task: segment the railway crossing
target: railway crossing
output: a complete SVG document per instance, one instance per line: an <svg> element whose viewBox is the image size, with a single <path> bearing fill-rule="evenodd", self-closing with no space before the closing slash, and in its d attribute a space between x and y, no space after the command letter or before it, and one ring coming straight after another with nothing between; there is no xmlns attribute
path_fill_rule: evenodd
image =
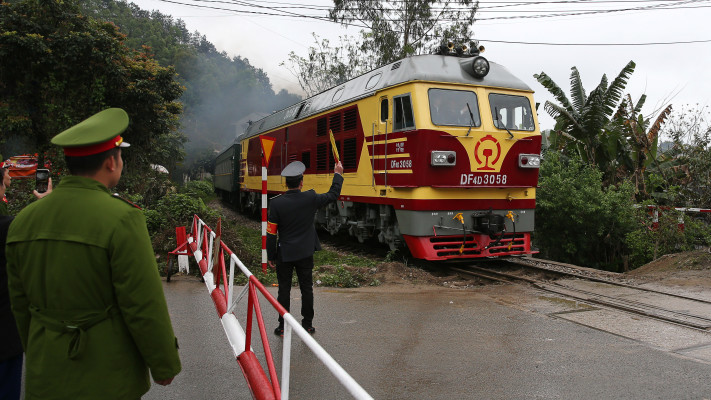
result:
<svg viewBox="0 0 711 400"><path fill-rule="evenodd" d="M516 285L494 285L462 290L428 286L389 285L381 287L356 289L316 288L319 333L314 337L371 398L394 399L429 398L433 399L468 398L511 399L550 398L619 399L711 398L711 333L655 320L642 320L622 311L576 302L528 286ZM212 308L221 304L215 295L205 296L204 287L226 294L225 307L230 303L229 294L245 289L237 287L225 288L228 269L218 263L211 266L209 248L211 229L193 230L201 240L191 247L205 277L204 285L188 275L164 285L185 368L174 383L166 387L154 386L144 399L252 398L250 386L237 370L234 356L241 347L225 343L226 325L215 320ZM338 399L356 397L319 359L306 341L289 342L270 337L274 355L289 350L294 360L275 358L273 370L289 371L289 397L296 399ZM245 307L229 307L236 321L247 321L251 312ZM263 330L257 323L247 329L257 347ZM263 309L264 320L274 323L279 309L268 307ZM248 366L267 365L266 357L259 351ZM259 293L276 293L276 288L261 288ZM214 276L224 276L216 285ZM292 305L298 309L299 298ZM209 266L213 277L206 273Z"/></svg>

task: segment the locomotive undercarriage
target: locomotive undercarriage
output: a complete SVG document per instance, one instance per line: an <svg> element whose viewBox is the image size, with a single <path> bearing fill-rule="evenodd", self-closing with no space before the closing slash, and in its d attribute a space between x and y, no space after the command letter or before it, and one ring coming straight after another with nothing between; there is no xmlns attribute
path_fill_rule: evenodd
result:
<svg viewBox="0 0 711 400"><path fill-rule="evenodd" d="M345 230L361 243L376 235L380 243L387 244L392 251L402 246L405 239L413 252L427 259L446 259L462 257L485 257L506 254L530 254L530 233L533 229L534 210L479 210L451 211L426 211L394 210L392 206L338 201L319 211L316 216L316 223L332 234Z"/></svg>
<svg viewBox="0 0 711 400"><path fill-rule="evenodd" d="M379 242L386 244L394 251L402 245L402 240L396 219L391 206L385 205L366 204L343 201L339 201L328 205L316 214L316 223L333 235L342 230L346 230L361 243L377 234Z"/></svg>

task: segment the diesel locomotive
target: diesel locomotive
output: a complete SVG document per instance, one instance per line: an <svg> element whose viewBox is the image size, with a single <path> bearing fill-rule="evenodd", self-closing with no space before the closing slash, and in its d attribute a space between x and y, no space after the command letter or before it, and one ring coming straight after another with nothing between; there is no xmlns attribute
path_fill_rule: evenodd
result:
<svg viewBox="0 0 711 400"><path fill-rule="evenodd" d="M344 230L361 242L373 237L395 249L407 245L413 257L430 260L447 260L531 254L531 233L534 229L535 199L540 159L541 137L531 88L500 65L489 61L480 54L483 48L450 45L442 47L437 54L412 56L371 71L252 123L217 157L214 178L216 191L241 209L255 211L261 209L262 168L260 136L267 135L275 140L267 171L267 188L270 196L285 192L286 187L280 172L290 162L298 160L305 164L304 188L324 192L330 187L335 160L330 133L344 167L344 184L339 201L319 211L314 221L333 235Z"/></svg>

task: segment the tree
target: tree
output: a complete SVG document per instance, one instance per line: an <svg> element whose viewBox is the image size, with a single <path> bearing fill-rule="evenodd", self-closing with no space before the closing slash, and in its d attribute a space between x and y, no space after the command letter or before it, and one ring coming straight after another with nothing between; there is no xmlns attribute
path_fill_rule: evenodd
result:
<svg viewBox="0 0 711 400"><path fill-rule="evenodd" d="M373 60L359 56L359 46L352 38L345 36L340 37L340 47L330 47L329 39L320 39L315 33L313 34L315 45L309 48L309 52L307 57L298 56L294 51L290 52L287 67L298 80L301 87L308 96L312 96L344 82L369 70L374 68ZM279 65L285 66L287 62L283 62Z"/></svg>
<svg viewBox="0 0 711 400"><path fill-rule="evenodd" d="M314 33L314 45L309 48L307 57L298 56L295 52L290 52L288 60L280 65L285 65L299 81L301 88L310 96L337 85L373 69L405 57L433 50L441 44L450 40L469 44L473 35L471 29L478 6L478 1L464 0L453 1L417 0L412 1L392 0L334 0L334 6L329 13L330 18L345 25L356 25L368 28L360 31L360 38L340 36L340 47L332 47L329 39L321 39Z"/></svg>
<svg viewBox="0 0 711 400"><path fill-rule="evenodd" d="M178 80L185 88L180 100L183 105L183 112L180 119L181 129L187 136L185 163L177 175L189 172L203 153L221 150L235 139L235 124L251 113L263 114L281 109L298 101L301 97L285 92L275 94L265 72L251 65L249 60L238 56L232 57L220 51L203 35L198 32L189 32L182 20L176 20L157 11L146 11L131 3L121 0L82 0L82 6L86 13L114 24L126 35L125 44L137 51L149 51L162 67L174 66L178 74Z"/></svg>
<svg viewBox="0 0 711 400"><path fill-rule="evenodd" d="M557 121L552 134L559 137L553 140L558 149L569 155L575 155L585 163L598 167L609 176L613 174L619 164L619 156L625 152L625 141L620 130L606 130L609 126L628 80L635 67L635 63L630 60L610 85L604 73L598 86L586 95L577 67L572 67L570 80L572 103L560 87L544 72L533 75L555 98L559 104L546 101L544 108L547 113Z"/></svg>
<svg viewBox="0 0 711 400"><path fill-rule="evenodd" d="M455 40L468 43L473 36L471 28L475 20L475 14L478 8L478 1L466 0L414 0L410 1L394 0L334 0L334 6L329 12L329 18L345 25L356 25L366 27L361 32L361 52L374 60L375 65L381 66L411 55L428 51L448 40Z"/></svg>
<svg viewBox="0 0 711 400"><path fill-rule="evenodd" d="M113 24L98 21L83 15L74 1L47 0L27 0L0 5L0 130L4 138L20 140L27 153L55 154L57 149L50 145L51 137L95 113L109 107L125 108L131 119L130 127L122 136L134 146L124 154L128 166L127 173L141 175L152 163L170 166L181 159L183 138L177 129L181 106L177 101L182 92L173 68L160 67L147 53L133 51L124 44L125 38Z"/></svg>
<svg viewBox="0 0 711 400"><path fill-rule="evenodd" d="M659 200L675 206L700 207L707 207L711 202L711 113L707 107L692 107L686 106L671 115L660 134L671 139L671 143L667 143L668 147L659 163L659 167L652 171L660 175L656 181L657 191L663 193L655 193L655 197Z"/></svg>
<svg viewBox="0 0 711 400"><path fill-rule="evenodd" d="M640 200L649 199L645 176L648 167L652 166L664 176L664 172L660 167L660 163L658 159L658 142L660 130L672 111L672 106L668 105L657 117L653 123L640 112L646 100L646 95L642 95L636 103L632 102L632 97L628 94L622 102L613 118L614 129L618 129L627 140L627 151L623 153L625 157L624 165L627 169L622 178L631 177Z"/></svg>

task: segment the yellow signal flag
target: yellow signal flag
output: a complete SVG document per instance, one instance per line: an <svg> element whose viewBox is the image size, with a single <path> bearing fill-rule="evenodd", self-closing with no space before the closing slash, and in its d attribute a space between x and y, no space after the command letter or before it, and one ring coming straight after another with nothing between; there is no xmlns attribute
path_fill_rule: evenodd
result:
<svg viewBox="0 0 711 400"><path fill-rule="evenodd" d="M332 151L337 164L339 161L340 163L340 159L334 136L331 129L330 131L329 129L330 143L331 141Z"/></svg>

